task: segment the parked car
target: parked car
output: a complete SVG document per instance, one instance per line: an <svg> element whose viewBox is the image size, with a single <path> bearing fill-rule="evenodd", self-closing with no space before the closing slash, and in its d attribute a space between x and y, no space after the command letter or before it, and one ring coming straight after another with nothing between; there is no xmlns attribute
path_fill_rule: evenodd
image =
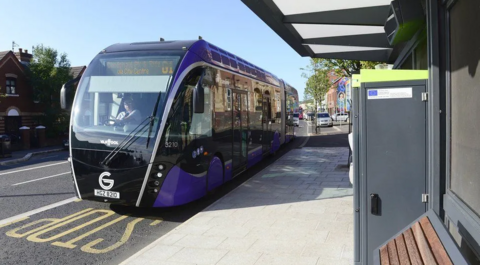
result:
<svg viewBox="0 0 480 265"><path fill-rule="evenodd" d="M306 116L306 119L312 121L314 120L314 117L315 113L313 112L308 112Z"/></svg>
<svg viewBox="0 0 480 265"><path fill-rule="evenodd" d="M334 113L331 117L332 120L335 121L340 121L347 122L349 117L348 113Z"/></svg>
<svg viewBox="0 0 480 265"><path fill-rule="evenodd" d="M333 122L329 114L325 112L326 113L317 113L317 127L324 126L332 127L333 126Z"/></svg>
<svg viewBox="0 0 480 265"><path fill-rule="evenodd" d="M64 132L63 134L62 145L65 150L68 150L69 148L69 134L68 132Z"/></svg>
<svg viewBox="0 0 480 265"><path fill-rule="evenodd" d="M299 124L299 113L293 113L293 122L294 126L297 126L298 128Z"/></svg>
<svg viewBox="0 0 480 265"><path fill-rule="evenodd" d="M70 149L69 148L69 139L63 139L63 148L66 150Z"/></svg>

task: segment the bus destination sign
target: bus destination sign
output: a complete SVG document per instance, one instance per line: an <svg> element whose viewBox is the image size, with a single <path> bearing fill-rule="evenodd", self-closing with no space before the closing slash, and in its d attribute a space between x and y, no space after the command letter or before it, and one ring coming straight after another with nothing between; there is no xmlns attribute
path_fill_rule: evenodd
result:
<svg viewBox="0 0 480 265"><path fill-rule="evenodd" d="M169 75L173 74L174 67L176 66L176 60L136 60L134 61L107 61L106 66L107 74L112 75Z"/></svg>

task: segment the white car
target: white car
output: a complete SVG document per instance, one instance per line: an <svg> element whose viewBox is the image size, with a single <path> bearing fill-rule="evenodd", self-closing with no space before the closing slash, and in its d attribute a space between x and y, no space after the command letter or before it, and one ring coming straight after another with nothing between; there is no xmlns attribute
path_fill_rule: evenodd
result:
<svg viewBox="0 0 480 265"><path fill-rule="evenodd" d="M294 113L293 116L293 124L298 127L299 125L299 119L300 121L299 117L299 113Z"/></svg>
<svg viewBox="0 0 480 265"><path fill-rule="evenodd" d="M317 113L317 127L323 126L327 126L331 127L333 126L333 122L329 114L325 112L326 113Z"/></svg>
<svg viewBox="0 0 480 265"><path fill-rule="evenodd" d="M332 115L331 118L334 121L342 121L344 122L348 121L349 116L348 113L336 113Z"/></svg>

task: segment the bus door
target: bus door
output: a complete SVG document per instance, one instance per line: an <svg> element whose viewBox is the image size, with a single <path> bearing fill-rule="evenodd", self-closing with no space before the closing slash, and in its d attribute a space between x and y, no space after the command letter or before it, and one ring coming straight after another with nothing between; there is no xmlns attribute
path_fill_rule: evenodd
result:
<svg viewBox="0 0 480 265"><path fill-rule="evenodd" d="M271 120L271 99L269 94L265 93L263 96L262 113L262 129L263 133L262 138L263 153L269 152L271 147L272 138L271 125L272 127Z"/></svg>
<svg viewBox="0 0 480 265"><path fill-rule="evenodd" d="M247 160L247 153L248 125L248 107L247 92L233 90L233 113L232 117L233 131L233 143L232 158L233 168L234 174L239 171L241 171L246 168Z"/></svg>

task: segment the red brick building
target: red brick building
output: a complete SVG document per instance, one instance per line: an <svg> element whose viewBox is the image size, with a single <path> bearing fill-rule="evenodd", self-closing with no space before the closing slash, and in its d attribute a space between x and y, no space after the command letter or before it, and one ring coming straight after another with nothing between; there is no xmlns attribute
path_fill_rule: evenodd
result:
<svg viewBox="0 0 480 265"><path fill-rule="evenodd" d="M32 59L32 54L28 54L28 50L19 49L19 52L5 51L0 53L0 94L5 96L0 98L0 134L7 134L16 136L20 135L19 128L23 126L29 127L33 130L38 125L37 121L38 116L43 115L44 106L40 103L34 100L32 87L28 84L26 70ZM75 78L83 74L87 66L71 67L71 75Z"/></svg>
<svg viewBox="0 0 480 265"><path fill-rule="evenodd" d="M334 71L330 71L328 74L328 77L331 84L330 88L326 94L327 100L327 112L331 115L335 113L337 98L337 88L338 82L341 78L336 75Z"/></svg>
<svg viewBox="0 0 480 265"><path fill-rule="evenodd" d="M33 101L33 90L30 86L27 79L26 70L32 58L32 54L28 54L28 50L19 49L19 52L15 53L11 51L0 52L0 93L5 96L0 98L0 134L8 134L19 135L19 128L23 126L32 127L36 125L34 121L36 116L42 115L42 108L40 104Z"/></svg>

